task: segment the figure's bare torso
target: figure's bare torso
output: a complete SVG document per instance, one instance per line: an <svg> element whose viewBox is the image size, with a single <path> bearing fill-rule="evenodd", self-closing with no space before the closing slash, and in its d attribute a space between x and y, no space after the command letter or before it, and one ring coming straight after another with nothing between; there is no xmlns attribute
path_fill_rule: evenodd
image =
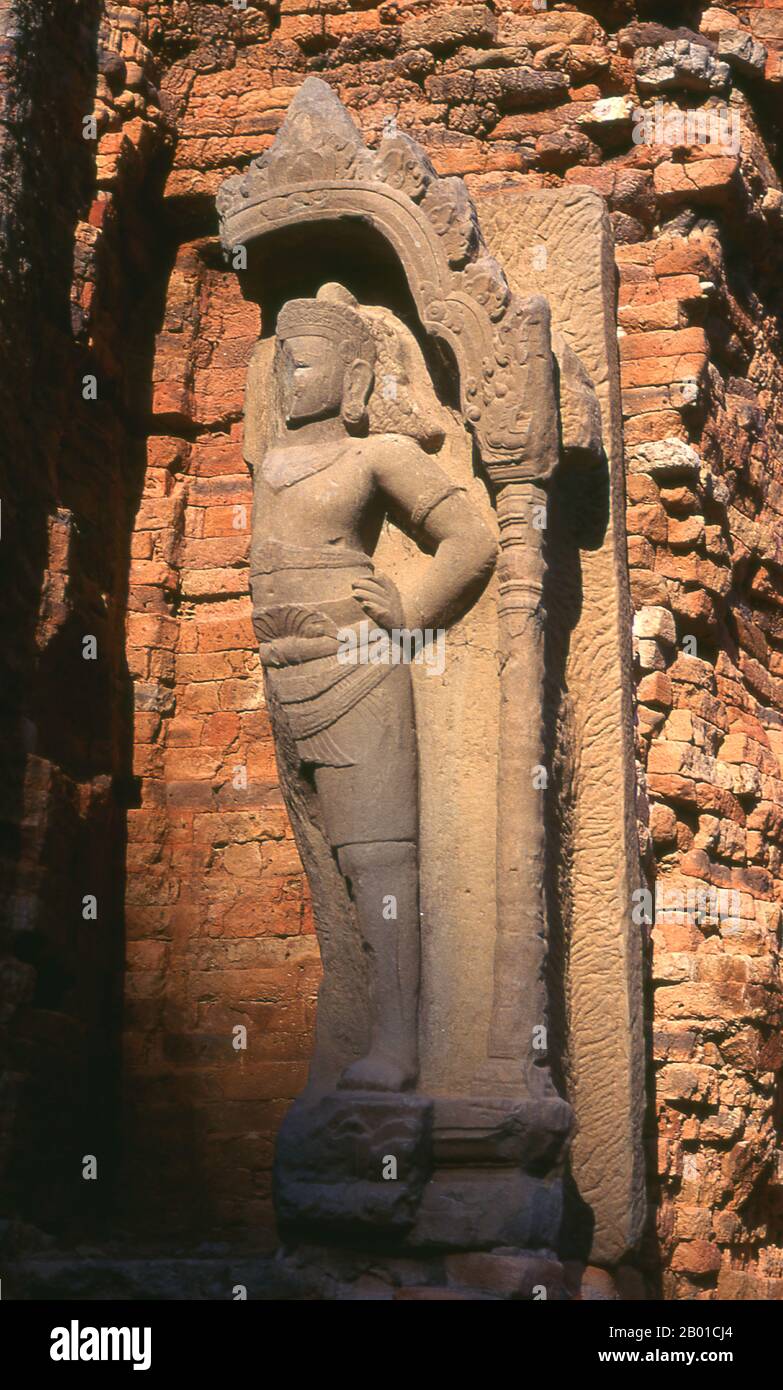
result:
<svg viewBox="0 0 783 1390"><path fill-rule="evenodd" d="M356 574L347 568L282 569L271 573L258 573L258 561L269 542L316 551L343 550L369 555L374 548L383 514L372 460L380 438L371 441L345 438L314 451L295 447L269 449L254 479L254 513L251 567L256 573L254 581L254 601L266 605L347 599L346 621L359 617L362 611L350 596L350 581Z"/></svg>
<svg viewBox="0 0 783 1390"><path fill-rule="evenodd" d="M413 439L397 434L378 434L359 439L343 433L335 438L320 438L316 432L308 440L301 431L298 439L268 449L255 466L251 575L255 610L290 604L322 609L338 626L371 619L384 627L424 628L449 623L469 593L493 570L497 549L495 540L463 491ZM430 545L435 553L424 570L417 569L400 595L388 579L375 573L372 558L389 508Z"/></svg>

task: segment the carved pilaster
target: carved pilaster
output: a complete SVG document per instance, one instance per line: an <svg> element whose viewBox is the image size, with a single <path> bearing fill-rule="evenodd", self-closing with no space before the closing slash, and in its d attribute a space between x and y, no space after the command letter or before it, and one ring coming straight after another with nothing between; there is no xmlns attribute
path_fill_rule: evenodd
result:
<svg viewBox="0 0 783 1390"><path fill-rule="evenodd" d="M546 512L546 489L533 482L501 483L496 496L501 552L499 567L500 701L497 862L497 934L494 963L494 989L488 1041L489 1066L481 1071L478 1085L492 1084L517 1094L534 1090L529 1062L543 1059L538 1032L539 1050L533 1051L534 1031L546 1023L544 977L546 922L544 890L545 836L543 813L544 745L541 707L544 678L544 531Z"/></svg>

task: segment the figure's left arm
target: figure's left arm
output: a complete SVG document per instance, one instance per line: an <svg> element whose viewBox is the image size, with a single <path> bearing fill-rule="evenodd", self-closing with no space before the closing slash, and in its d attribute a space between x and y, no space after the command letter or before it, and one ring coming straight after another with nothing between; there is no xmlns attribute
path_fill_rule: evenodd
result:
<svg viewBox="0 0 783 1390"><path fill-rule="evenodd" d="M435 554L413 590L402 592L403 625L414 630L445 626L467 608L471 599L478 594L494 568L497 556L497 543L490 529L470 502L464 490L456 486L434 460L413 441L401 436L387 436L378 451L375 466L377 482L408 520L415 535L426 538L435 549ZM384 581L365 580L359 587L368 590L366 597L372 602L374 586Z"/></svg>

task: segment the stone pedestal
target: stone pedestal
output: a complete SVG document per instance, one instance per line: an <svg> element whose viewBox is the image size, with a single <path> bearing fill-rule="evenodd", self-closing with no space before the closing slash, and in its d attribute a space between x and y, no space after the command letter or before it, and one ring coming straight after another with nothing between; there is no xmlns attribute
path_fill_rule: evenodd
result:
<svg viewBox="0 0 783 1390"><path fill-rule="evenodd" d="M571 1107L558 1098L516 1102L505 1098L430 1098L416 1094L380 1095L337 1090L309 1103L300 1100L289 1113L279 1135L275 1169L275 1200L281 1234L285 1240L366 1244L391 1252L490 1250L498 1246L530 1251L558 1250L563 1207L562 1166L572 1123Z"/></svg>

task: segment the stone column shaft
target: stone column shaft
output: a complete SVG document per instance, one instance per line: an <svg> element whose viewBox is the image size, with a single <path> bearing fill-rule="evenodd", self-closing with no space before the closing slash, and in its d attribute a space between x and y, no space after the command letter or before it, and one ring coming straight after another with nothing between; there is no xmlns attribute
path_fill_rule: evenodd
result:
<svg viewBox="0 0 783 1390"><path fill-rule="evenodd" d="M487 1074L480 1079L526 1092L534 1028L547 1020L544 975L546 944L544 791L540 781L544 757L543 713L545 616L543 602L546 489L534 481L503 482L496 495L502 557L499 562L500 708L497 857L497 934L494 959L494 989L489 1031Z"/></svg>

